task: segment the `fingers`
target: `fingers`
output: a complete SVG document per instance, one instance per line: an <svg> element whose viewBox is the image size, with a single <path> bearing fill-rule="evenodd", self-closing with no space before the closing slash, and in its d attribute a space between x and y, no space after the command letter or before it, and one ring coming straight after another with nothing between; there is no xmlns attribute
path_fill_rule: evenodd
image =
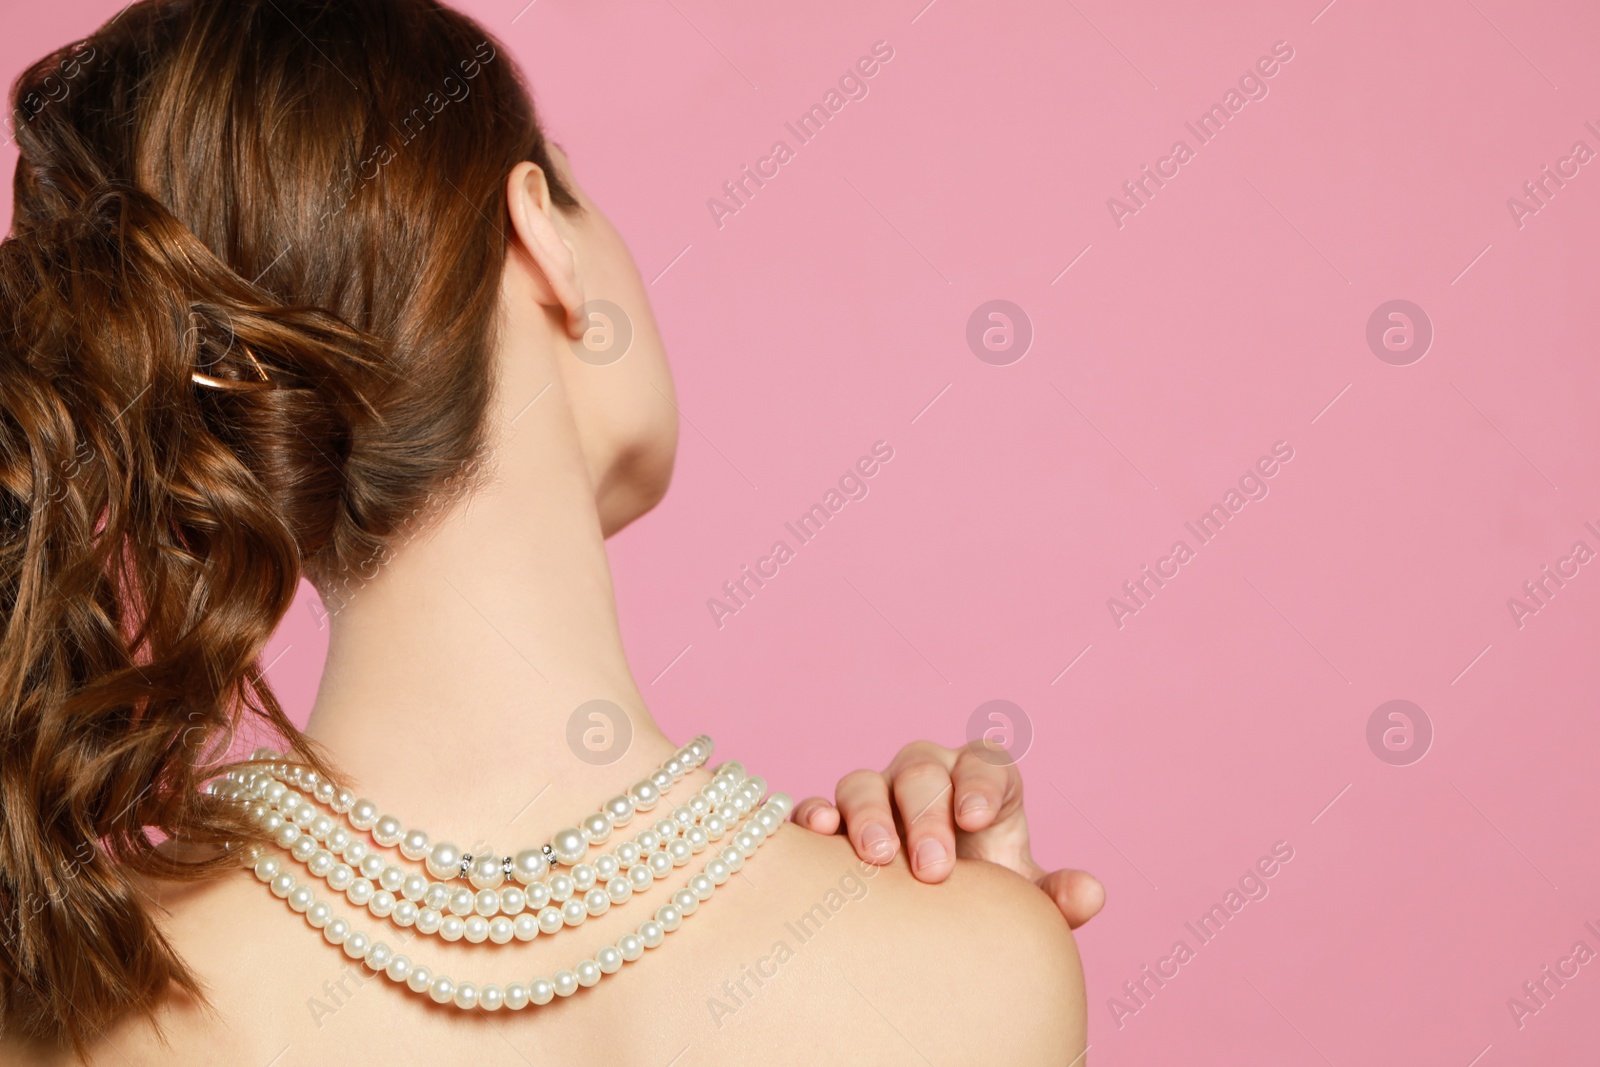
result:
<svg viewBox="0 0 1600 1067"><path fill-rule="evenodd" d="M832 835L838 832L841 826L840 812L832 804L820 797L810 797L797 804L791 817L796 824L814 832L825 835Z"/></svg>
<svg viewBox="0 0 1600 1067"><path fill-rule="evenodd" d="M856 853L863 859L876 864L888 864L897 853L899 841L894 831L895 822L890 807L888 786L882 774L859 769L842 779L836 789L837 808Z"/></svg>
<svg viewBox="0 0 1600 1067"><path fill-rule="evenodd" d="M1014 764L1008 761L999 762L987 754L993 750L970 747L961 749L951 772L955 818L961 830L972 832L980 831L994 823L996 819L1021 805L1021 777Z"/></svg>
<svg viewBox="0 0 1600 1067"><path fill-rule="evenodd" d="M897 769L893 779L894 800L905 828L906 842L912 871L919 880L926 882L942 882L954 868L956 854L952 796L953 786L949 766L930 753L922 757L912 757Z"/></svg>
<svg viewBox="0 0 1600 1067"><path fill-rule="evenodd" d="M1103 908L1106 898L1106 892L1102 883L1088 872L1077 870L1060 870L1047 875L1037 883L1042 890L1053 899L1071 928L1076 929L1094 917Z"/></svg>

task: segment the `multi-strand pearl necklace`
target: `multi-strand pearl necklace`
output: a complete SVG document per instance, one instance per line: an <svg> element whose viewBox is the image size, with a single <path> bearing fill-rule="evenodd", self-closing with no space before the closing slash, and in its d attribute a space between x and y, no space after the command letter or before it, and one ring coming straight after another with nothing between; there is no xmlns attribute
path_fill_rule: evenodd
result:
<svg viewBox="0 0 1600 1067"><path fill-rule="evenodd" d="M608 911L730 833L733 840L635 931L549 978L505 985L458 982L411 961L339 917L275 855L247 854L256 876L350 958L439 1003L491 1011L541 1005L591 985L654 948L722 884L781 826L793 804L787 794L777 793L761 803L766 784L732 760L718 768L711 782L670 815L589 863L582 862L591 846L603 843L638 812L652 810L679 779L708 760L713 742L703 734L662 764L660 769L541 847L498 859L483 849L477 860L446 843L429 846L426 833L404 829L396 817L378 814L377 806L266 749L256 750L254 766L229 773L210 789L243 805L268 838L317 879L375 917L451 941L503 944L557 933ZM366 833L381 847L399 847L402 855L441 879L438 883L389 863L361 839ZM464 877L475 889L448 884ZM522 886L501 886L508 875Z"/></svg>

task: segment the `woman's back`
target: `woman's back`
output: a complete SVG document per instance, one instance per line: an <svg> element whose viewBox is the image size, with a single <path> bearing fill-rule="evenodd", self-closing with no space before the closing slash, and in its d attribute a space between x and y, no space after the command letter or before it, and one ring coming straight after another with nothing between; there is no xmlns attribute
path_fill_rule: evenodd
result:
<svg viewBox="0 0 1600 1067"><path fill-rule="evenodd" d="M161 1010L169 1049L141 1022L109 1034L96 1062L161 1064L471 1063L611 1062L633 1064L1065 1064L1084 1048L1084 996L1073 938L1049 900L1017 875L978 861L961 861L947 884L917 883L902 860L881 869L858 860L843 837L821 837L789 824L694 917L638 962L567 999L488 1016L430 1004L344 957L247 875L187 891L171 900L170 934L207 984L215 1015L175 1002ZM545 945L511 948L513 964L472 963L486 954L437 943L399 949L440 961L462 956L462 973L511 979L542 967L546 973L634 926L631 905Z"/></svg>

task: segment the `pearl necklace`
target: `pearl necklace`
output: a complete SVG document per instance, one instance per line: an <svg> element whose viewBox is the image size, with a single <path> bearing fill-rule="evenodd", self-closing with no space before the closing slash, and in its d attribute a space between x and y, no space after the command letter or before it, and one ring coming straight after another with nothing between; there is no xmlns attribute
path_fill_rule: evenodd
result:
<svg viewBox="0 0 1600 1067"><path fill-rule="evenodd" d="M261 831L335 891L346 895L351 903L395 924L452 941L466 938L469 942L523 940L575 926L626 901L725 836L762 796L766 784L758 777L746 776L740 764L731 761L686 805L590 864L575 864L570 875L560 873L522 888L472 890L431 881L387 862L359 839L340 831L325 814L304 820L305 829L284 819L280 805L249 771L234 779L240 799L265 802L251 807ZM279 863L267 856L260 863ZM525 908L538 913L520 916Z"/></svg>
<svg viewBox="0 0 1600 1067"><path fill-rule="evenodd" d="M366 849L365 843L321 812L304 813L305 798L286 804L290 779L327 805L354 810L355 796L305 769L278 763L279 754L259 749L254 759L267 765L230 772L207 789L242 805L279 847L351 902L395 923L452 940L501 944L559 932L628 899L642 876L653 883L730 831L733 839L640 927L555 975L504 985L457 982L409 959L333 914L333 907L287 869L281 859L253 846L243 854L258 879L348 956L420 996L466 1010L512 1010L544 1005L595 984L661 944L782 825L793 806L789 795L777 792L761 802L766 784L734 761L720 766L711 784L667 818L588 865L580 862L590 845L604 842L614 827L625 825L636 811L650 811L678 779L708 759L713 743L702 735L625 795L633 810L609 800L600 813L610 819L604 834L589 831L590 816L580 823L583 849L570 840L556 860L573 867L572 875L554 874L542 882L533 865L505 860L496 883L471 891L404 872ZM401 854L414 861L433 855L423 844ZM478 883L464 862L444 871ZM529 888L498 887L507 872ZM391 835L399 820L383 832L389 848L408 834ZM546 860L560 834L548 845L536 851ZM593 882L606 872L612 875L603 890ZM449 906L452 915L444 917L433 903ZM384 844L373 819L372 839ZM638 785L650 786L641 805ZM347 863L335 862L333 844ZM625 878L616 874L629 859ZM536 915L523 912L536 901Z"/></svg>
<svg viewBox="0 0 1600 1067"><path fill-rule="evenodd" d="M497 889L509 875L526 886L561 864L573 866L580 862L590 846L607 841L614 829L628 824L636 812L650 812L682 777L704 764L715 748L710 737L701 734L663 763L660 768L579 821L577 825L558 830L546 844L497 859L493 849L485 849L475 856L446 841L430 845L430 836L419 828L406 828L398 817L381 813L377 804L323 780L313 771L303 766L268 762L265 770L279 785L268 790L268 798L285 818L306 830L317 815L313 807L302 822L295 816L308 799L290 790L291 786L303 789L346 821L355 831L370 832L374 841L385 847L398 847L407 860L424 861L429 874L438 880L466 879L477 889ZM278 754L258 748L254 759L274 761Z"/></svg>

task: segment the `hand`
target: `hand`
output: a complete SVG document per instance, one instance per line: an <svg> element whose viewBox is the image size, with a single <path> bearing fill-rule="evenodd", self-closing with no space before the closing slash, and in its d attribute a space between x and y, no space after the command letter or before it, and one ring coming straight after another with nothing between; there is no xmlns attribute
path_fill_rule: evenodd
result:
<svg viewBox="0 0 1600 1067"><path fill-rule="evenodd" d="M927 883L942 882L954 869L956 857L983 859L1022 874L1050 896L1073 929L1097 915L1105 900L1104 886L1089 873L1071 869L1047 872L1031 858L1021 777L1013 762L994 763L991 749L969 746L956 751L926 741L905 745L884 772L857 770L841 780L836 790L836 806L817 796L798 803L791 818L798 824L819 834L847 833L859 857L871 863L886 864L895 858L901 843L896 826L904 826L910 864L915 877Z"/></svg>

